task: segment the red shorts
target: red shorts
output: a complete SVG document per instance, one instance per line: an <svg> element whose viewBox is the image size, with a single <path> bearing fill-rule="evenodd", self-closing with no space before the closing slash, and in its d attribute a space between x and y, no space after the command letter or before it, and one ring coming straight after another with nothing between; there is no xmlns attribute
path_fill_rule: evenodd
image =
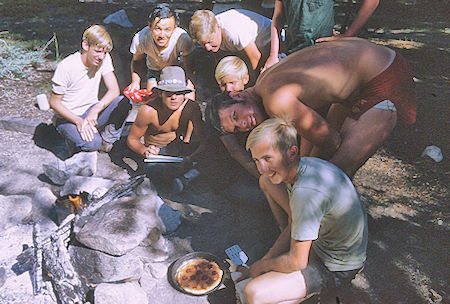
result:
<svg viewBox="0 0 450 304"><path fill-rule="evenodd" d="M417 103L412 71L410 65L402 55L397 52L394 60L390 66L380 74L367 83L367 84L362 90L361 95L361 99L352 104L352 112L347 116L356 120L364 113L377 104L385 100L390 100L395 106L400 119L408 124L413 124L416 120L416 113Z"/></svg>

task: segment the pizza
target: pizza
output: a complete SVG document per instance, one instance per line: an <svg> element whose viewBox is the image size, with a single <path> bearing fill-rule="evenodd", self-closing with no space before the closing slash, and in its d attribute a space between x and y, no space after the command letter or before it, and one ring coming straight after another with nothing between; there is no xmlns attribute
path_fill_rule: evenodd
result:
<svg viewBox="0 0 450 304"><path fill-rule="evenodd" d="M212 290L219 285L222 279L223 273L219 266L215 262L207 260L203 258L198 258L189 260L183 263L178 270L176 275L179 286L184 290L189 293L196 295L202 295Z"/></svg>

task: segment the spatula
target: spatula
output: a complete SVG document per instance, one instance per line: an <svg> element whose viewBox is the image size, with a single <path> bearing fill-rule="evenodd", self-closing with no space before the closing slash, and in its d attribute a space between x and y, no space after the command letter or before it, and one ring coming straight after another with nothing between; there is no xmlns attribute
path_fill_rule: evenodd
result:
<svg viewBox="0 0 450 304"><path fill-rule="evenodd" d="M248 257L245 253L240 247L240 246L236 244L226 249L225 252L227 255L235 265L241 265L247 268L249 268L249 266L245 263L248 261Z"/></svg>

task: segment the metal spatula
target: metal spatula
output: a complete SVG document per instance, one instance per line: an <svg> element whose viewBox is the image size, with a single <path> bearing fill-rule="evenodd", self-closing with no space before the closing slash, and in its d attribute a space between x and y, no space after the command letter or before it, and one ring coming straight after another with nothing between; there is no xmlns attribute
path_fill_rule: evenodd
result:
<svg viewBox="0 0 450 304"><path fill-rule="evenodd" d="M247 268L249 268L249 266L245 263L248 261L248 257L242 249L236 244L226 249L225 252L227 255L235 265L241 265Z"/></svg>

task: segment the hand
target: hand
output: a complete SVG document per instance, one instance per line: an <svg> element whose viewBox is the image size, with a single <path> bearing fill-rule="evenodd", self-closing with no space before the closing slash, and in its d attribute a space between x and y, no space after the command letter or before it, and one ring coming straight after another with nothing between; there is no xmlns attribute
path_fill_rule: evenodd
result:
<svg viewBox="0 0 450 304"><path fill-rule="evenodd" d="M158 147L154 145L149 145L144 152L144 155L146 158L150 156L151 155L158 155L160 150L160 147Z"/></svg>
<svg viewBox="0 0 450 304"><path fill-rule="evenodd" d="M250 267L249 272L250 277L254 278L266 272L264 269L264 261L262 260L258 260Z"/></svg>
<svg viewBox="0 0 450 304"><path fill-rule="evenodd" d="M249 269L242 266L238 266L238 267L237 271L242 273L242 276L237 279L235 283L237 283L246 279L250 277L250 274Z"/></svg>
<svg viewBox="0 0 450 304"><path fill-rule="evenodd" d="M336 40L345 37L339 33L341 32L339 32L333 29L333 36L328 37L324 37L316 39L315 41L316 43L325 42Z"/></svg>
<svg viewBox="0 0 450 304"><path fill-rule="evenodd" d="M129 91L133 91L141 89L140 88L140 83L138 82L132 82L127 88Z"/></svg>
<svg viewBox="0 0 450 304"><path fill-rule="evenodd" d="M263 72L270 67L275 64L279 62L278 56L269 56L263 68L261 69L261 73Z"/></svg>

